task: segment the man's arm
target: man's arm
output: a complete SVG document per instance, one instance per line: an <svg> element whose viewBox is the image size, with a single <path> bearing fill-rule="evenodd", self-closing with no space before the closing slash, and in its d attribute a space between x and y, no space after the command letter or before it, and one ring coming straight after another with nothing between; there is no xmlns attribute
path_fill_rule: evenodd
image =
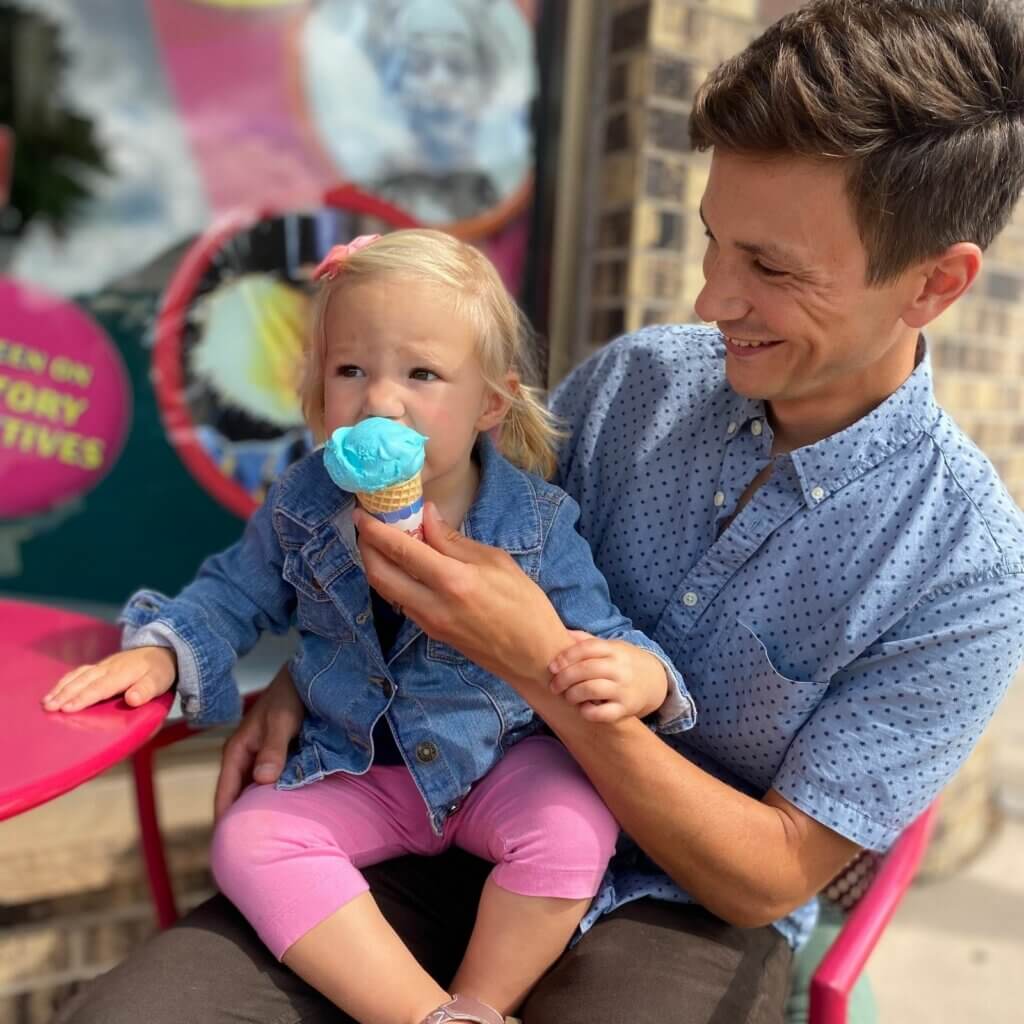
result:
<svg viewBox="0 0 1024 1024"><path fill-rule="evenodd" d="M425 513L425 545L356 512L367 579L385 597L402 605L404 612L432 636L451 645L513 686L565 743L625 829L670 877L713 913L739 926L757 926L777 919L803 903L829 881L856 852L857 846L812 819L771 791L761 801L745 795L696 767L635 719L609 724L587 722L549 687L548 665L572 640L543 591L523 574L506 553L476 543L445 526L429 504Z"/></svg>
<svg viewBox="0 0 1024 1024"><path fill-rule="evenodd" d="M759 801L714 778L673 749L635 718L608 725L587 723L568 711L540 687L531 703L570 750L623 828L674 881L714 914L739 927L756 927L776 921L810 899L844 867L860 848L816 821L772 790Z"/></svg>

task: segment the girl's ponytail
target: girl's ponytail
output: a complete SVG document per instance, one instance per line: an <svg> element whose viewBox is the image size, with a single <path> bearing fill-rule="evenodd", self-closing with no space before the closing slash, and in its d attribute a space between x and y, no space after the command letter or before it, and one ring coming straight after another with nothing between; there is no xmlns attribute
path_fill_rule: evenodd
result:
<svg viewBox="0 0 1024 1024"><path fill-rule="evenodd" d="M563 435L554 416L545 406L538 389L520 383L513 393L511 406L499 429L498 448L507 459L522 468L545 478L551 478L557 466L556 454L557 443Z"/></svg>

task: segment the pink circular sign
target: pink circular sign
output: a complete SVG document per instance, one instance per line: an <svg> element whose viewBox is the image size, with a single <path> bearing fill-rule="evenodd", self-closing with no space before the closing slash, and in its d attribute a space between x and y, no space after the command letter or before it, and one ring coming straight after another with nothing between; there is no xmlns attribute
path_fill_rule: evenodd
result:
<svg viewBox="0 0 1024 1024"><path fill-rule="evenodd" d="M76 305L8 278L0 278L0 519L20 517L42 512L94 487L118 459L128 428L130 415L130 386L120 354L102 329Z"/></svg>

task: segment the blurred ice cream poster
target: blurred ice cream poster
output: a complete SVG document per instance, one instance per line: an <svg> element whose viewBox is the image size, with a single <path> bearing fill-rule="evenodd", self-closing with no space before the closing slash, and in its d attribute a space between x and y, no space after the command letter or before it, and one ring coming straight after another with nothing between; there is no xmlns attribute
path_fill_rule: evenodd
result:
<svg viewBox="0 0 1024 1024"><path fill-rule="evenodd" d="M0 197L0 340L9 356L0 373L12 382L18 428L1 421L0 482L0 588L117 601L140 580L170 589L185 581L203 554L232 540L277 473L309 447L292 391L292 364L301 346L308 303L308 271L331 245L359 233L417 223L440 226L484 248L515 293L523 280L533 188L531 111L538 91L534 35L540 0L4 0L0 10L0 125L9 195ZM61 480L26 463L55 446L58 452L78 451L80 466L57 454ZM60 359L82 368L77 379L53 380ZM12 352L30 352L36 368L11 365ZM67 398L89 402L74 424L67 419L77 406ZM55 430L83 438L55 442Z"/></svg>

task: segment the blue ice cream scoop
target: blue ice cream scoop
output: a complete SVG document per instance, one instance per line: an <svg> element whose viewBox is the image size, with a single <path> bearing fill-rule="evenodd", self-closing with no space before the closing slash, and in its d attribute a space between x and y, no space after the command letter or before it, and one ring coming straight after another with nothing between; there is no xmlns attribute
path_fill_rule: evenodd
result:
<svg viewBox="0 0 1024 1024"><path fill-rule="evenodd" d="M405 481L421 471L425 458L425 444L428 438L400 423L381 417L370 417L351 427L343 427L335 430L325 446L324 463L330 477L339 488L351 492L372 492L384 489Z"/></svg>

